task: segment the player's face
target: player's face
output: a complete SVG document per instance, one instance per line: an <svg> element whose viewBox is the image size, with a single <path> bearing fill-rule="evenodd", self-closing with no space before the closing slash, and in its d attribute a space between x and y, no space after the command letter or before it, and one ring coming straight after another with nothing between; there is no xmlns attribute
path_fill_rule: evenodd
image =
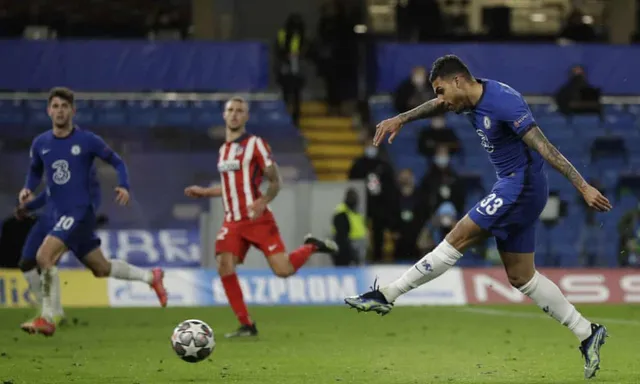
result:
<svg viewBox="0 0 640 384"><path fill-rule="evenodd" d="M466 101L467 99L464 91L461 87L461 80L457 77L453 77L450 79L443 79L439 77L433 81L432 86L437 97L447 103L449 107L449 110L459 113L467 108Z"/></svg>
<svg viewBox="0 0 640 384"><path fill-rule="evenodd" d="M225 107L225 110L223 115L227 128L233 131L236 131L244 127L249 118L248 111L248 106L246 103L238 101L228 101Z"/></svg>
<svg viewBox="0 0 640 384"><path fill-rule="evenodd" d="M75 111L72 105L67 101L58 97L53 97L49 103L48 108L48 114L52 121L54 126L60 128L68 127L72 120Z"/></svg>

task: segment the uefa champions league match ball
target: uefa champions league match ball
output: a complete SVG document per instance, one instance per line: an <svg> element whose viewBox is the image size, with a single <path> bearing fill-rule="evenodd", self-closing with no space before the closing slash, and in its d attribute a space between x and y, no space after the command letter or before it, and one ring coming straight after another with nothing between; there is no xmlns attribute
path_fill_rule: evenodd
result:
<svg viewBox="0 0 640 384"><path fill-rule="evenodd" d="M172 348L181 359L190 363L196 363L205 359L213 352L215 345L214 333L211 327L203 321L195 319L190 319L182 322L175 328L171 337Z"/></svg>

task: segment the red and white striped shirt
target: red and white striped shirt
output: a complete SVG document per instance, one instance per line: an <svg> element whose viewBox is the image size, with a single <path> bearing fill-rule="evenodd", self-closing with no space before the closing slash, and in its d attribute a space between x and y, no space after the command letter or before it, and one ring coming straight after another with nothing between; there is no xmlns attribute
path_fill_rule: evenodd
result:
<svg viewBox="0 0 640 384"><path fill-rule="evenodd" d="M259 188L262 182L265 169L273 164L270 147L261 137L245 134L234 141L224 143L219 149L218 170L221 176L223 200L225 212L225 221L240 221L250 219L248 207L252 205L254 201L262 196Z"/></svg>

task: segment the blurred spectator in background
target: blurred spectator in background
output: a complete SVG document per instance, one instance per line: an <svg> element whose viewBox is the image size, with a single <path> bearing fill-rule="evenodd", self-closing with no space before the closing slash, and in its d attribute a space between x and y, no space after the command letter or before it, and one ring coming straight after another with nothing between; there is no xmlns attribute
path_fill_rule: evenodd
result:
<svg viewBox="0 0 640 384"><path fill-rule="evenodd" d="M431 84L428 82L426 69L420 65L412 69L411 76L404 80L396 89L393 94L394 107L399 114L412 109L435 97Z"/></svg>
<svg viewBox="0 0 640 384"><path fill-rule="evenodd" d="M578 9L574 9L569 14L565 25L560 33L560 38L568 40L572 42L592 42L596 40L596 34L592 25L585 23L585 15Z"/></svg>
<svg viewBox="0 0 640 384"><path fill-rule="evenodd" d="M427 201L423 193L416 188L415 178L413 172L407 168L398 173L398 204L393 231L394 245L394 261L401 261L414 260L420 253L417 246L418 236L428 218L428 210Z"/></svg>
<svg viewBox="0 0 640 384"><path fill-rule="evenodd" d="M281 88L284 100L292 117L294 124L299 125L301 99L301 95L305 80L302 74L300 62L302 58L302 53L305 47L305 26L301 15L292 12L288 17L283 27L279 30L277 35L275 60L277 81Z"/></svg>
<svg viewBox="0 0 640 384"><path fill-rule="evenodd" d="M32 215L19 219L13 214L3 220L0 232L0 268L18 268L20 258L21 258L23 247L29 232L37 220L37 216Z"/></svg>
<svg viewBox="0 0 640 384"><path fill-rule="evenodd" d="M366 257L366 252L368 243L366 222L364 216L357 212L360 199L356 190L351 188L346 191L344 201L337 206L333 218L333 231L334 239L339 247L339 251L332 255L334 264L336 266L363 265Z"/></svg>
<svg viewBox="0 0 640 384"><path fill-rule="evenodd" d="M601 114L600 93L600 89L596 88L589 84L586 75L585 69L581 65L577 65L571 68L567 82L560 87L555 96L556 103L560 112L565 115L570 115L584 113Z"/></svg>
<svg viewBox="0 0 640 384"><path fill-rule="evenodd" d="M437 0L398 0L396 7L396 23L398 40L403 41L428 41L441 36L443 29L443 19L439 4Z"/></svg>
<svg viewBox="0 0 640 384"><path fill-rule="evenodd" d="M599 222L596 217L596 211L589 208L582 196L578 194L577 199L577 203L582 210L585 219L580 229L580 234L578 240L579 261L582 266L594 267L599 265L599 256L606 254L606 235ZM592 179L588 181L592 186L602 193L606 193L600 181Z"/></svg>
<svg viewBox="0 0 640 384"><path fill-rule="evenodd" d="M444 202L448 201L452 203L458 212L461 212L464 208L466 193L463 183L456 172L451 166L450 161L450 156L447 147L437 147L434 155L432 164L428 172L421 181L419 188L426 197L429 210L429 217Z"/></svg>
<svg viewBox="0 0 640 384"><path fill-rule="evenodd" d="M349 180L364 180L366 185L367 195L366 215L371 224L372 244L372 256L374 261L381 261L383 254L384 231L391 228L393 214L388 207L394 206L397 196L394 173L391 164L380 156L379 148L373 145L371 136L367 135L365 139L366 146L364 155L355 159L349 172L348 176Z"/></svg>
<svg viewBox="0 0 640 384"><path fill-rule="evenodd" d="M460 141L454 131L454 130L446 126L446 121L444 117L440 116L431 119L429 127L425 128L420 132L418 140L418 150L421 154L429 159L433 157L436 151L436 148L446 148L449 155L452 155L459 152L461 145Z"/></svg>
<svg viewBox="0 0 640 384"><path fill-rule="evenodd" d="M313 53L319 75L324 81L327 101L329 108L329 113L333 115L341 114L341 109L345 101L355 98L356 93L358 56L358 49L356 35L353 29L354 25L358 23L358 14L344 2L339 0L326 0L321 7L318 25L317 39Z"/></svg>
<svg viewBox="0 0 640 384"><path fill-rule="evenodd" d="M429 228L430 236L434 244L439 244L457 223L458 212L453 204L447 201L438 206L435 213L429 223Z"/></svg>
<svg viewBox="0 0 640 384"><path fill-rule="evenodd" d="M640 204L636 208L624 214L618 225L619 239L619 266L640 267Z"/></svg>

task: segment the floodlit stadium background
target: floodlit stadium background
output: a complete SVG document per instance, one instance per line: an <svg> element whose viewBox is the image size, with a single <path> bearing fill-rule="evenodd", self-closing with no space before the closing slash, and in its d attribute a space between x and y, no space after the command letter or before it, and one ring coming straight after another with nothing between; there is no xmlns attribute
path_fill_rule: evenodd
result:
<svg viewBox="0 0 640 384"><path fill-rule="evenodd" d="M354 161L363 156L376 123L397 113L393 95L417 65L429 68L435 58L451 52L463 58L476 76L501 80L525 94L543 131L586 177L598 184L614 204L612 213L589 214L571 184L555 171L549 170L552 197L539 228L536 261L540 268L557 268L550 274L568 294L579 292L582 302L627 302L638 301L639 229L640 147L640 80L637 69L640 49L634 44L639 25L637 1L399 1L294 1L287 0L97 1L52 1L0 2L0 114L0 211L9 218L28 165L28 148L34 136L51 127L46 112L46 93L51 86L68 86L78 93L76 124L104 136L126 161L130 171L134 202L129 208L118 208L111 198L115 172L100 163L104 199L101 210L110 220L100 231L106 253L144 267L167 267L171 306L223 305L226 301L214 268L213 240L222 217L220 201L197 202L183 196L186 185L217 182L217 150L224 137L222 107L229 95L242 94L251 102L249 131L269 141L286 182L273 207L287 247L293 250L307 232L331 237L333 211L351 185L361 194L360 210L365 213L365 195L383 191L369 211L370 235L365 262L349 269L334 267L330 257L314 256L301 274L286 282L272 276L262 256L254 251L241 271L249 304L341 304L342 297L366 289L376 275L389 282L442 237L442 215L460 216L489 190L496 177L477 135L463 116L447 115L445 124L456 136L460 149L449 158L457 182L443 186L431 174L434 159L419 152L422 132L431 122L422 120L406 126L393 145L383 145L378 159L393 171L380 175L377 168L366 170L362 180L347 180ZM401 302L416 304L449 304L522 302L522 296L507 285L492 241L470 250L456 269L440 280L403 298ZM111 281L90 284L91 299L70 289L62 294L66 306L153 306L156 300L141 286ZM576 64L584 67L590 91L571 94L600 94L600 113L562 114L554 98ZM411 208L392 209L401 197L396 181L404 168L413 172L416 187L437 201L419 214ZM1 306L25 306L30 303L18 271L2 270ZM417 226L414 254L397 254L398 222L408 215L425 217ZM75 259L67 255L60 264L72 285L89 284ZM300 90L299 117L294 102L285 103L282 90L293 99ZM295 13L302 29L287 28L286 19Z"/></svg>

